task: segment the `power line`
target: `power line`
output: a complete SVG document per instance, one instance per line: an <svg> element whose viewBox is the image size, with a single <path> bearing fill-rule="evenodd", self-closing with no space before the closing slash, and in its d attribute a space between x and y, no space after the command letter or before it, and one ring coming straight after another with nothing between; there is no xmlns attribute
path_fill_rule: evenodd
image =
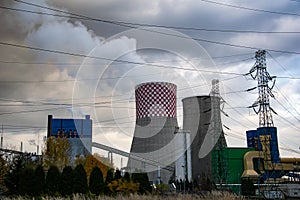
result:
<svg viewBox="0 0 300 200"><path fill-rule="evenodd" d="M113 61L116 62L125 63L137 65L147 65L155 67L169 68L174 69L178 69L190 71L198 71L203 72L220 74L235 75L246 75L241 73L218 71L206 70L190 68L176 67L165 65L156 64L148 63L135 62L126 60L114 59L107 58L103 57L92 56L76 53L63 51L47 49L43 48L29 46L17 44L9 43L0 41L0 45L12 46L12 47L29 49L39 51L47 52L51 53L60 54L71 56L80 57L91 58L101 60ZM292 79L294 77L278 77L281 78L290 78ZM293 53L300 54L300 52L295 52ZM248 60L252 58L249 58L245 60ZM300 78L294 78L296 79L300 79ZM270 50L273 51L275 50Z"/></svg>
<svg viewBox="0 0 300 200"><path fill-rule="evenodd" d="M267 13L281 15L298 16L300 16L300 14L296 13L290 13L286 12L274 11L267 10L255 8L246 7L237 5L222 3L214 1L208 0L200 0L207 3L208 3L224 6L233 8L247 10L251 11Z"/></svg>
<svg viewBox="0 0 300 200"><path fill-rule="evenodd" d="M203 28L191 27L173 26L154 24L139 23L129 22L120 21L106 20L97 18L89 17L91 16L82 15L57 9L47 7L32 3L25 2L20 0L14 0L14 1L32 6L37 7L44 9L62 13L66 14L68 15L60 15L48 13L38 12L25 10L23 9L18 9L6 7L3 7L3 9L9 9L17 11L33 13L40 14L50 15L60 17L73 18L77 19L95 21L113 24L115 25L129 27L133 28L132 26L134 26L134 28L140 27L148 27L167 28L179 30L203 31L213 32L230 33L248 33L269 34L299 34L300 32L294 31L266 31L246 30L224 29L213 29Z"/></svg>
<svg viewBox="0 0 300 200"><path fill-rule="evenodd" d="M211 73L219 74L236 75L245 75L243 74L232 72L226 72L218 71L206 70L190 68L176 67L171 66L167 65L154 64L150 63L135 62L126 60L114 59L102 57L85 55L84 54L69 52L64 51L47 49L43 48L28 46L24 45L16 44L5 42L0 41L0 45L10 46L18 48L28 49L38 51L48 52L51 53L60 54L77 57L92 58L92 59L103 60L112 61L116 62L125 63L137 65L147 65L155 67L169 68L173 69L177 69L189 71L197 71Z"/></svg>
<svg viewBox="0 0 300 200"><path fill-rule="evenodd" d="M32 6L42 8L44 9L62 13L66 14L68 15L59 15L47 13L40 12L36 12L36 14L47 14L56 16L61 17L66 17L85 20L96 21L101 22L108 23L120 26L124 26L125 25L126 27L131 26L129 27L135 26L135 28L140 27L150 27L163 28L167 28L179 30L183 30L202 31L214 32L229 33L248 33L269 34L299 34L300 32L298 31L266 31L246 30L224 29L213 29L205 28L189 27L177 26L173 26L154 24L139 23L129 22L119 21L107 20L96 18L90 17L85 15L81 15L74 13L61 10L47 7L32 3L30 3L18 0L14 1ZM13 10L24 12L29 10L15 9ZM35 13L35 11L31 11L29 12ZM14 8L9 8L12 9Z"/></svg>
<svg viewBox="0 0 300 200"><path fill-rule="evenodd" d="M300 52L283 50L270 49L259 47L254 47L243 45L227 43L218 41L214 41L205 39L188 37L178 35L174 34L166 33L158 31L146 29L141 29L141 30L149 32L157 33L165 35L177 37L185 39L192 39L196 41L204 42L209 43L220 45L233 47L238 48L243 48L255 50L264 49L268 51L276 52L280 53L291 54L300 54ZM135 27L123 24L115 23L114 24L118 25L123 26L123 25L130 28L137 28ZM69 12L66 12L59 10L45 7L45 9L48 9L53 10L59 12L67 13ZM78 14L73 14L74 15L78 16ZM84 16L85 17L89 19L91 18ZM98 20L101 21L106 21L104 20ZM20 2L22 1L14 0ZM69 13L70 14L72 14L73 13ZM39 14L41 14L40 12ZM81 16L80 14L79 16Z"/></svg>

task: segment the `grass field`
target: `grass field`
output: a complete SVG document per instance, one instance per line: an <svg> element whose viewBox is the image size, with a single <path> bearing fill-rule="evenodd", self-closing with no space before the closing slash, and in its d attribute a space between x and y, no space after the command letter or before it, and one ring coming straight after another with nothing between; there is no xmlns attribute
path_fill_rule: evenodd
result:
<svg viewBox="0 0 300 200"><path fill-rule="evenodd" d="M210 200L245 200L245 198L240 196L236 196L231 194L211 194L205 197L202 197L198 195L167 195L169 196L161 195L134 195L124 196L110 197L106 196L92 197L87 197L79 195L75 195L71 198L53 197L42 197L41 200L175 200L173 199L180 200L193 200L197 199ZM18 200L24 200L33 199L35 198L15 197L11 198L7 197L1 198L0 196L0 199L5 200L13 200L11 199Z"/></svg>

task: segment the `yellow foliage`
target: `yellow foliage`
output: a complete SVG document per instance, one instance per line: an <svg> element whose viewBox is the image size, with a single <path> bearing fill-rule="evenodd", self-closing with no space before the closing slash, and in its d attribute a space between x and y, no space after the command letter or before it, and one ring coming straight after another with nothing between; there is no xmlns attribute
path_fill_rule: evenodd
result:
<svg viewBox="0 0 300 200"><path fill-rule="evenodd" d="M83 165L87 175L88 181L89 179L89 177L93 169L93 168L97 166L101 171L103 175L104 180L105 179L107 172L109 168L109 167L102 163L100 159L98 159L99 155L95 154L97 155L93 154L95 155L88 155L85 157L80 157L75 160L75 164L81 164Z"/></svg>
<svg viewBox="0 0 300 200"><path fill-rule="evenodd" d="M44 166L48 168L52 165L57 166L60 171L62 171L63 168L69 164L70 160L70 156L71 146L69 142L66 138L61 138L49 137L46 142L46 150L45 148L43 152L44 162Z"/></svg>
<svg viewBox="0 0 300 200"><path fill-rule="evenodd" d="M127 195L131 193L136 193L139 189L139 183L136 183L132 181L128 181L121 179L117 179L119 180L115 180L108 184L108 188L109 188L111 192L115 193L119 193Z"/></svg>

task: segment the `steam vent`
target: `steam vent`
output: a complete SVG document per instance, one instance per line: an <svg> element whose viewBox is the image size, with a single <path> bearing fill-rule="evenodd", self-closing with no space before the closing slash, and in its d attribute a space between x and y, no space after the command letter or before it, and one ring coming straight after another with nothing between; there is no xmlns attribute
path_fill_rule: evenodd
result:
<svg viewBox="0 0 300 200"><path fill-rule="evenodd" d="M167 183L174 171L174 147L173 140L176 127L178 127L176 115L176 96L177 86L174 84L166 82L147 82L136 86L135 90L136 106L136 124L130 153L130 157L128 161L128 167L131 172L139 171L147 172L150 180L154 182L160 182Z"/></svg>

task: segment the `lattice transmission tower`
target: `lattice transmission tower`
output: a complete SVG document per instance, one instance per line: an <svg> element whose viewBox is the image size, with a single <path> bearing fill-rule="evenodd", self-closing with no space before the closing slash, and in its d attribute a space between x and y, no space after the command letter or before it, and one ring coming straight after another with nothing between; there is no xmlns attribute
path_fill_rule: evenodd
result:
<svg viewBox="0 0 300 200"><path fill-rule="evenodd" d="M270 75L267 70L266 59L266 51L264 50L258 50L255 54L256 61L254 65L250 70L249 73L253 79L257 79L258 81L258 87L257 85L259 95L258 99L249 107L252 107L255 112L255 113L259 115L259 127L273 127L274 125L272 116L272 112L276 114L278 114L271 108L270 103L270 97L274 98L274 96L272 92L272 90L275 84L276 78L276 76L270 76ZM269 82L273 82L271 86L269 86Z"/></svg>
<svg viewBox="0 0 300 200"><path fill-rule="evenodd" d="M224 115L228 116L227 115L223 110L224 104L225 102L223 98L221 97L219 87L219 80L217 79L213 79L212 82L212 87L210 93L211 100L212 106L212 114L211 123L213 123L214 128L215 132L213 136L213 141L214 147L211 155L212 161L212 174L213 182L218 186L217 188L222 190L224 183L226 186L228 173L227 164L227 158L224 152L224 148L228 146L227 145L226 141L222 127L221 116L221 111Z"/></svg>

